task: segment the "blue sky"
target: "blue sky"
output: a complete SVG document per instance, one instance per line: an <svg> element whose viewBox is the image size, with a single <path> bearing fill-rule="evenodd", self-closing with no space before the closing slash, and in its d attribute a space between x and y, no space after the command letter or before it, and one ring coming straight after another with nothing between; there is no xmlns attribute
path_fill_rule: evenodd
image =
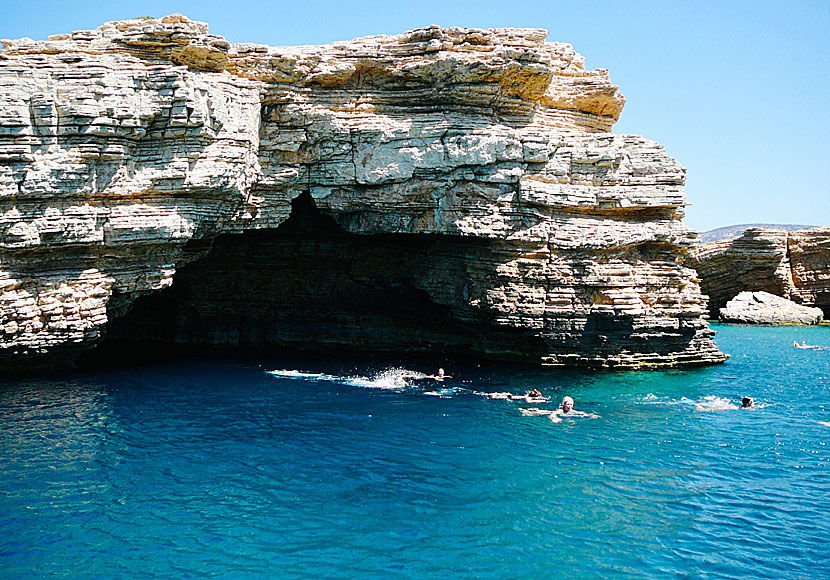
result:
<svg viewBox="0 0 830 580"><path fill-rule="evenodd" d="M380 2L360 0L329 2L319 0L153 1L6 1L0 26L0 38L44 38L50 34L95 28L106 21L179 12L210 24L210 30L232 42L257 42L276 46L324 43L375 34L395 34L426 25L486 27L526 26L548 29L550 41L570 42L585 57L587 68L607 68L628 101L614 132L640 134L663 143L669 153L687 168L688 225L702 231L725 225L760 222L830 225L830 5L830 0L757 1L617 0L539 1L511 0Z"/></svg>

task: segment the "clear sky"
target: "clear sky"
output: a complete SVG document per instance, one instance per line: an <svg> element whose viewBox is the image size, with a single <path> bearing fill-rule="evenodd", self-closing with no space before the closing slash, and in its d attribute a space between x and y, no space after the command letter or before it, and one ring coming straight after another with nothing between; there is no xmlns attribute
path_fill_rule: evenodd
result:
<svg viewBox="0 0 830 580"><path fill-rule="evenodd" d="M427 25L478 27L532 27L548 29L550 41L570 42L585 57L587 68L607 68L628 101L614 132L641 134L660 142L687 170L688 225L699 230L744 223L830 224L830 0L751 1L669 0L535 0L418 0L414 1L234 0L103 1L85 0L5 0L0 21L0 38L44 38L52 34L95 28L107 21L178 12L210 24L210 31L234 43L253 42L276 46L325 43L376 34L395 34Z"/></svg>

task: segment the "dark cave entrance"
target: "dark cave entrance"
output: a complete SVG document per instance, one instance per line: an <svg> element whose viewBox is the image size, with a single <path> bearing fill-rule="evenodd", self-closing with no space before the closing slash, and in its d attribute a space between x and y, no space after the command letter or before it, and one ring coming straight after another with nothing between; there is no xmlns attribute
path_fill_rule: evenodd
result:
<svg viewBox="0 0 830 580"><path fill-rule="evenodd" d="M110 321L105 341L97 351L180 348L202 350L208 348L249 349L264 348L270 352L332 349L373 353L386 352L477 358L484 355L505 359L520 359L542 354L542 343L530 330L498 327L487 310L471 306L470 296L485 292L474 281L481 278L481 269L492 263L492 241L441 235L389 234L364 235L348 233L315 207L309 193L304 193L293 200L291 216L277 228L222 235L214 239L208 255L177 270L171 288L137 299L127 313Z"/></svg>

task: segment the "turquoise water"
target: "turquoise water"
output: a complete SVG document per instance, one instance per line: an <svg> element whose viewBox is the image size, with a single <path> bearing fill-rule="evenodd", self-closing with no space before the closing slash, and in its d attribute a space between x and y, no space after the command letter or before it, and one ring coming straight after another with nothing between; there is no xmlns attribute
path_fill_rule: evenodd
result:
<svg viewBox="0 0 830 580"><path fill-rule="evenodd" d="M689 371L611 374L518 367L463 367L446 364L453 378L442 384L405 384L394 369L401 362L251 360L188 361L0 384L0 578L321 578L334 579L739 578L818 579L830 577L830 428L819 421L830 421L830 351L794 350L792 340L830 346L830 328L762 328L718 326L718 344L733 357L725 366ZM565 393L576 398L576 408L600 415L553 423L546 415L524 416L522 408L552 409ZM483 396L500 390L520 393L536 386L555 403L535 405ZM745 394L759 401L753 410L736 408Z"/></svg>

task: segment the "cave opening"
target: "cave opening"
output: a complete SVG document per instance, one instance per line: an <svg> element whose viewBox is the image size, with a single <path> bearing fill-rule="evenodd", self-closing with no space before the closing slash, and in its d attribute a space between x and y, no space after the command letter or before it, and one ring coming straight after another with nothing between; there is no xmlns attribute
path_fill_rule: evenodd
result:
<svg viewBox="0 0 830 580"><path fill-rule="evenodd" d="M503 359L524 359L541 353L544 344L531 331L493 325L493 314L470 299L485 289L476 287L469 269L492 267L493 241L435 234L353 234L342 229L333 218L319 211L307 191L293 200L290 217L277 228L220 235L213 240L210 251L202 258L179 268L170 288L136 299L127 313L112 319L97 353L129 352L134 356L138 349L154 352L257 349L279 352L334 350L370 353L391 353L475 359L485 355ZM194 252L205 241L194 241Z"/></svg>

